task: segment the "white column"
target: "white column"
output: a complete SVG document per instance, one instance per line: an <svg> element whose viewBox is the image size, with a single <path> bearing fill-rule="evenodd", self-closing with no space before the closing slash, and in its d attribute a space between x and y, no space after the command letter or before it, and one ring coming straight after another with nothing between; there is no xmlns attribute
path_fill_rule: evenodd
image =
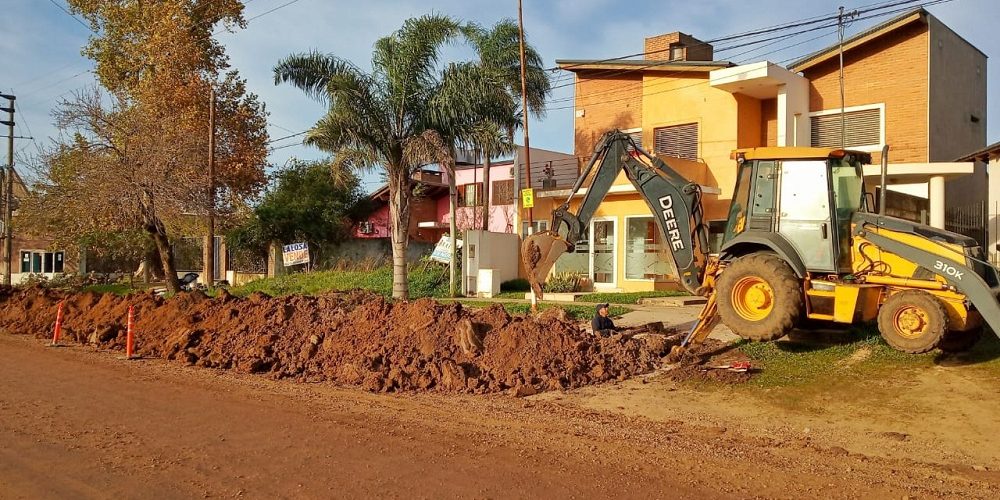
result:
<svg viewBox="0 0 1000 500"><path fill-rule="evenodd" d="M777 129L776 146L808 146L810 133L808 116L809 106L809 88L807 79L797 75L790 75L786 83L779 85L777 96Z"/></svg>
<svg viewBox="0 0 1000 500"><path fill-rule="evenodd" d="M943 176L931 176L929 182L929 188L928 193L930 213L930 225L933 227L943 229L945 228L945 180Z"/></svg>

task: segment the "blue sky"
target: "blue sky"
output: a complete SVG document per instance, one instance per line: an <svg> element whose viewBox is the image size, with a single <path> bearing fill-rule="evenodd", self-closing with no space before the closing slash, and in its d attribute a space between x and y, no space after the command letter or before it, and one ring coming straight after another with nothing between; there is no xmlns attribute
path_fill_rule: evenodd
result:
<svg viewBox="0 0 1000 500"><path fill-rule="evenodd" d="M278 138L309 128L323 112L322 106L289 85L273 86L272 67L281 57L316 48L348 59L368 68L372 44L380 37L398 28L405 19L433 11L488 25L504 17L517 18L517 0L298 0L284 7L290 0L248 0L244 17L253 18L245 30L220 35L234 66L267 105L271 138ZM525 29L550 68L556 59L600 59L642 52L644 37L680 30L704 40L782 23L834 13L840 5L853 9L888 0L697 0L524 0ZM59 133L52 124L52 108L75 91L93 85L92 62L79 55L91 31L56 6L66 7L65 0L3 0L4 13L0 20L0 90L18 95L18 135L33 136L35 141L17 140L18 163L25 163ZM953 0L927 7L939 19L992 58L1000 56L1000 40L984 20L1000 20L1000 3L995 0ZM561 71L553 75L555 86L546 118L530 122L531 146L569 152L573 149L572 77ZM739 48L717 54L717 59L745 62L766 60L782 63L836 42L834 29L800 35L751 52ZM991 60L988 66L988 143L1000 141L1000 112L996 105L1000 96L1000 63ZM299 145L274 150L268 161L278 167L292 158L322 158L324 153ZM883 19L861 20L848 28L848 36ZM469 55L466 48L450 48L445 56L459 58ZM381 183L376 175L364 179L369 191ZM277 142L276 146L296 144L300 137Z"/></svg>

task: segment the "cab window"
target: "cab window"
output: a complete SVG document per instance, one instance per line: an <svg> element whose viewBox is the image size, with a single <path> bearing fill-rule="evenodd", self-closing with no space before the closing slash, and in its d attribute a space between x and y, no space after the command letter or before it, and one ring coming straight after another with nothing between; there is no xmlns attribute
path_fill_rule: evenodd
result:
<svg viewBox="0 0 1000 500"><path fill-rule="evenodd" d="M752 166L753 162L741 162L736 186L727 219L726 228L723 239L723 243L728 241L745 230L749 200L752 175Z"/></svg>

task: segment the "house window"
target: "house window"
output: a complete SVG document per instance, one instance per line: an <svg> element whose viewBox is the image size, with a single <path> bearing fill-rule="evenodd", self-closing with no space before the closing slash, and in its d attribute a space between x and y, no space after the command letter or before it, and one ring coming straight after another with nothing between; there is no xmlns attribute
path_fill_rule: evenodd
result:
<svg viewBox="0 0 1000 500"><path fill-rule="evenodd" d="M509 205L514 204L515 198L514 180L512 178L508 180L492 181L492 190L491 205Z"/></svg>
<svg viewBox="0 0 1000 500"><path fill-rule="evenodd" d="M841 126L841 114L839 109L822 111L814 113L810 116L811 128L811 146L815 147L850 148L872 151L879 150L884 142L884 132L883 105L845 108L844 119L844 128L846 143L842 145Z"/></svg>
<svg viewBox="0 0 1000 500"><path fill-rule="evenodd" d="M529 233L529 223L526 221L522 221L521 227L521 231L522 237L526 237L530 234L535 234L544 231L548 230L549 224L549 220L535 220L530 226L532 229L531 233Z"/></svg>
<svg viewBox="0 0 1000 500"><path fill-rule="evenodd" d="M481 206L483 203L483 183L474 183L472 184L466 184L458 186L458 198L457 205L464 207Z"/></svg>
<svg viewBox="0 0 1000 500"><path fill-rule="evenodd" d="M685 45L678 43L672 43L669 48L669 59L672 61L680 61L685 59Z"/></svg>
<svg viewBox="0 0 1000 500"><path fill-rule="evenodd" d="M679 125L666 127L662 127L654 129L654 145L656 153L683 159L692 160L697 160L698 156L698 123L690 123Z"/></svg>
<svg viewBox="0 0 1000 500"><path fill-rule="evenodd" d="M32 273L36 274L47 273L51 274L64 272L64 251L53 252L39 251L20 251L21 263L21 273Z"/></svg>
<svg viewBox="0 0 1000 500"><path fill-rule="evenodd" d="M638 216L636 217L626 217L625 272L625 278L631 280L650 280L663 277L670 274L671 270L663 251L663 242L659 230L656 226L656 222L652 216Z"/></svg>

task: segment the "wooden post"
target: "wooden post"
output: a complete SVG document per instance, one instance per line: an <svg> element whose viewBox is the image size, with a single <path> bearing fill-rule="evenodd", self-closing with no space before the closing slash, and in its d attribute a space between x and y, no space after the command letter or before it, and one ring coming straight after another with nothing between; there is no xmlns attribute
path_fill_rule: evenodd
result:
<svg viewBox="0 0 1000 500"><path fill-rule="evenodd" d="M204 259L203 268L203 283L208 287L213 287L215 282L214 272L215 268L215 193L215 117L216 97L214 85L210 91L209 130L208 177L207 229L203 253Z"/></svg>

